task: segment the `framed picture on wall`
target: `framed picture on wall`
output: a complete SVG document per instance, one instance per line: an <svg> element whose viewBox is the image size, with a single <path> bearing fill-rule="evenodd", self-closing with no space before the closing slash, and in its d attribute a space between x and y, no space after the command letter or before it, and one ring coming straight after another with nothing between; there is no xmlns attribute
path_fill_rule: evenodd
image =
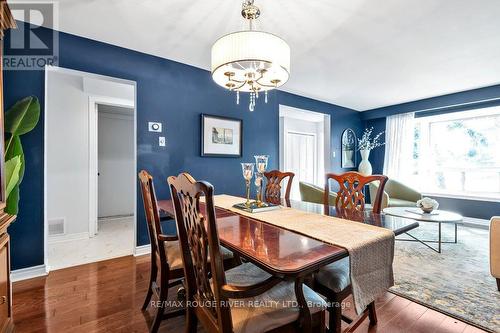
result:
<svg viewBox="0 0 500 333"><path fill-rule="evenodd" d="M233 118L202 114L201 117L201 156L222 157L242 157L242 120Z"/></svg>

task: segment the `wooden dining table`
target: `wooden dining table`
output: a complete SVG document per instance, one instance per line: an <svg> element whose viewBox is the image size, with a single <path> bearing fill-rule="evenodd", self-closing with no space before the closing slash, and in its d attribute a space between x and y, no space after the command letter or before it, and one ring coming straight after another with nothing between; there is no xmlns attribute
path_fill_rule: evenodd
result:
<svg viewBox="0 0 500 333"><path fill-rule="evenodd" d="M304 281L322 267L348 256L348 251L342 247L328 244L304 234L300 234L259 220L258 212L254 217L244 216L229 210L216 207L217 228L221 244L243 258L271 274L286 280L295 281L295 291L300 310L301 325L304 332L311 332L311 315L304 296L303 289ZM414 220L381 214L376 214L367 211L359 222L373 225L392 230L396 236L418 227L419 223ZM319 214L323 214L323 205L299 201L289 200L289 206L296 209ZM174 219L175 214L172 200L159 200L158 205L160 210L166 215ZM333 206L330 211L330 216L335 216L336 212ZM204 211L204 205L200 204L200 209Z"/></svg>

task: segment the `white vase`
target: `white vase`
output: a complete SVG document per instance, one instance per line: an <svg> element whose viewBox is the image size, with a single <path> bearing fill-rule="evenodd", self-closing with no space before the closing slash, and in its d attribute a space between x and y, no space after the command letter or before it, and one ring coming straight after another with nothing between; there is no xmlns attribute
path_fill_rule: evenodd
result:
<svg viewBox="0 0 500 333"><path fill-rule="evenodd" d="M358 171L362 174L365 175L371 175L372 173L372 166L370 162L369 161L370 150L368 149L364 149L366 150L360 150L360 152L362 159L359 165Z"/></svg>

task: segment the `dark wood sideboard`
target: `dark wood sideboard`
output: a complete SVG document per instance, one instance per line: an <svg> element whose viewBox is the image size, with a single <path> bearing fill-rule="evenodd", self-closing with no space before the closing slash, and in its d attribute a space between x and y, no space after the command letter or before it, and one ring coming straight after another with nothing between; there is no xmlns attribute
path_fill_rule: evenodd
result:
<svg viewBox="0 0 500 333"><path fill-rule="evenodd" d="M4 30L17 27L5 0L0 0L0 95L0 188L0 333L8 332L12 332L14 327L12 313L12 295L10 275L10 239L7 230L10 224L14 221L16 217L3 213L6 203L4 169L4 118L3 93L3 42Z"/></svg>

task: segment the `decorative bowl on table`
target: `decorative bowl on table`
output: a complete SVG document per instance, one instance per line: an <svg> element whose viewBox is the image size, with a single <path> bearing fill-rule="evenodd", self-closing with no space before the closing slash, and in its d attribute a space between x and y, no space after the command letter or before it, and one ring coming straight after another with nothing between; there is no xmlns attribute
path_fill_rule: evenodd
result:
<svg viewBox="0 0 500 333"><path fill-rule="evenodd" d="M424 213L430 213L435 210L439 207L439 203L435 200L431 198L425 197L422 199L417 201L417 202L416 206L421 209Z"/></svg>

